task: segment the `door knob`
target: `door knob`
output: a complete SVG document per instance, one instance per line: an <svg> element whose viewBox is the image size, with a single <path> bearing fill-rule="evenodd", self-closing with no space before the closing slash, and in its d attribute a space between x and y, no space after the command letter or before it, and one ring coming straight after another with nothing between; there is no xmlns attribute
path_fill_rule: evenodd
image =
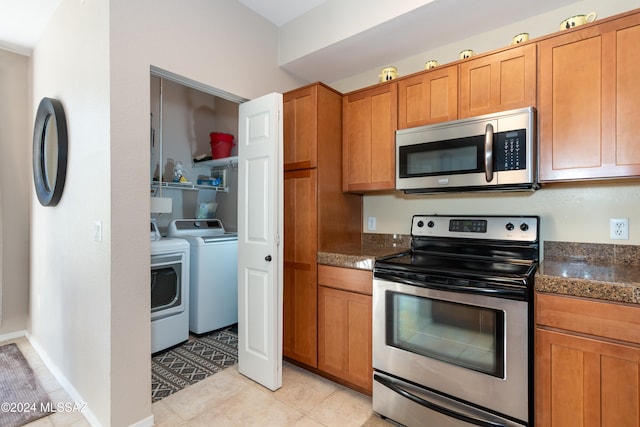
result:
<svg viewBox="0 0 640 427"><path fill-rule="evenodd" d="M265 258L265 261L270 262L272 261L272 259L271 255L267 255Z"/></svg>

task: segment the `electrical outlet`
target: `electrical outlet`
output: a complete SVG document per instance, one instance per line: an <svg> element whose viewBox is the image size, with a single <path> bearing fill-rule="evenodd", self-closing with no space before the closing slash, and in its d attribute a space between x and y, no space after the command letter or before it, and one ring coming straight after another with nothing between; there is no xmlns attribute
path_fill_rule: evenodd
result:
<svg viewBox="0 0 640 427"><path fill-rule="evenodd" d="M368 230L371 231L375 231L376 229L376 217L368 217Z"/></svg>
<svg viewBox="0 0 640 427"><path fill-rule="evenodd" d="M610 238L614 239L629 240L629 222L628 218L610 218Z"/></svg>

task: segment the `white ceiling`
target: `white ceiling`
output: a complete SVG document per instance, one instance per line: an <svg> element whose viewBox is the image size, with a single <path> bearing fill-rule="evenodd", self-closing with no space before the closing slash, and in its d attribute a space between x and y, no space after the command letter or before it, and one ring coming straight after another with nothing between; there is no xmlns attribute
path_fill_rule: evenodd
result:
<svg viewBox="0 0 640 427"><path fill-rule="evenodd" d="M31 48L35 46L48 20L59 4L60 0L0 0L0 47L5 47L23 53L28 53Z"/></svg>
<svg viewBox="0 0 640 427"><path fill-rule="evenodd" d="M279 27L325 2L326 0L241 0L238 1L261 15L274 24Z"/></svg>
<svg viewBox="0 0 640 427"><path fill-rule="evenodd" d="M4 47L24 53L28 53L30 49L34 47L52 13L59 6L60 0L0 0L0 47ZM321 4L327 0L237 0L243 4L258 13L277 26L281 26Z"/></svg>
<svg viewBox="0 0 640 427"><path fill-rule="evenodd" d="M375 68L387 63L412 56L514 22L564 6L577 0L540 0L530 1L500 0L433 0L424 6L381 24L281 65L285 69L304 80L332 82ZM0 0L0 46L27 55L36 44L49 18L61 0ZM329 0L237 0L279 27L307 13L313 14L313 9ZM320 27L307 28L311 32L324 28L319 21Z"/></svg>

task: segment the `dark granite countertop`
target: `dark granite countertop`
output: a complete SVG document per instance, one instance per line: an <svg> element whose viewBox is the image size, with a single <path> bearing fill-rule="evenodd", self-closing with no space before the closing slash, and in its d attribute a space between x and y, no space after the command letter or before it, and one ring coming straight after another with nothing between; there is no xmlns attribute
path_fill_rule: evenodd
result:
<svg viewBox="0 0 640 427"><path fill-rule="evenodd" d="M545 257L536 274L535 285L537 291L610 301L634 304L640 304L640 258L638 254L638 247L625 245L591 244L582 244L558 242L545 242Z"/></svg>
<svg viewBox="0 0 640 427"><path fill-rule="evenodd" d="M627 245L589 244L558 242L544 242L545 257L536 274L535 281L536 291L632 304L640 304L640 247ZM363 234L362 246L337 248L318 252L317 257L318 264L354 269L373 270L374 263L377 258L407 251L410 246L410 236L374 234Z"/></svg>
<svg viewBox="0 0 640 427"><path fill-rule="evenodd" d="M406 250L402 248L390 248L368 247L364 247L358 248L339 249L331 252L318 252L317 257L318 264L349 268L368 270L373 270L374 263L377 258L402 252Z"/></svg>
<svg viewBox="0 0 640 427"><path fill-rule="evenodd" d="M318 264L347 268L369 270L373 270L375 259L385 256L403 252L409 250L411 237L406 235L393 235L364 233L362 241L362 245L355 247L345 247L333 248L318 252L317 257Z"/></svg>

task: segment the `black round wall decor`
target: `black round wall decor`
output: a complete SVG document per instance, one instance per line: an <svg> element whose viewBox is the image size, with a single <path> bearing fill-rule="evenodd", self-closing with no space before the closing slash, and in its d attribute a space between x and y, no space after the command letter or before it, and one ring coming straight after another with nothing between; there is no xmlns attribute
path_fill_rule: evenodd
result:
<svg viewBox="0 0 640 427"><path fill-rule="evenodd" d="M63 192L66 175L68 151L68 139L66 118L63 106L59 100L44 97L41 101L38 108L35 121L33 140L33 171L35 188L39 202L44 206L54 206L58 204Z"/></svg>

